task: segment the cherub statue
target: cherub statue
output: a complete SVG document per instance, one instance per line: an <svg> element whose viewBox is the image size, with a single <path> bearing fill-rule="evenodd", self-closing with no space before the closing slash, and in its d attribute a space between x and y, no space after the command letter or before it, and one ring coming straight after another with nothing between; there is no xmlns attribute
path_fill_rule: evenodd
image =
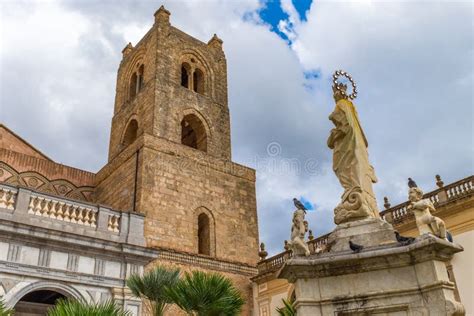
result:
<svg viewBox="0 0 474 316"><path fill-rule="evenodd" d="M420 235L427 234L432 234L442 239L446 239L447 235L446 227L444 221L437 217L432 215L431 212L436 210L433 204L429 199L423 199L423 192L419 187L414 186L409 188L409 200L410 202L407 209L413 211L415 218L417 227L419 231Z"/></svg>
<svg viewBox="0 0 474 316"><path fill-rule="evenodd" d="M308 246L305 241L305 235L308 230L308 223L305 219L305 213L306 213L304 209L299 208L294 211L292 222L291 235L291 240L288 242L289 248L293 253L293 255L298 256L302 255L309 256L310 252Z"/></svg>

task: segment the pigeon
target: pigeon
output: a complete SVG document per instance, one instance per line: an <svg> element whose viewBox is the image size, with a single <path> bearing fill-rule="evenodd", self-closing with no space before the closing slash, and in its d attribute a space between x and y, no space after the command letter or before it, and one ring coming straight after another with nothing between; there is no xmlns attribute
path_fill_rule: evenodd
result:
<svg viewBox="0 0 474 316"><path fill-rule="evenodd" d="M415 238L409 237L405 237L400 235L399 232L395 231L396 239L401 245L405 246L410 244L414 242L415 240Z"/></svg>
<svg viewBox="0 0 474 316"><path fill-rule="evenodd" d="M302 210L306 213L306 208L298 199L294 198L293 199L294 204L297 209Z"/></svg>
<svg viewBox="0 0 474 316"><path fill-rule="evenodd" d="M362 247L364 246L360 245L354 243L350 240L349 239L349 244L350 248L353 252L358 253L364 248Z"/></svg>
<svg viewBox="0 0 474 316"><path fill-rule="evenodd" d="M415 181L411 178L408 178L408 187L411 188L417 187L417 185Z"/></svg>

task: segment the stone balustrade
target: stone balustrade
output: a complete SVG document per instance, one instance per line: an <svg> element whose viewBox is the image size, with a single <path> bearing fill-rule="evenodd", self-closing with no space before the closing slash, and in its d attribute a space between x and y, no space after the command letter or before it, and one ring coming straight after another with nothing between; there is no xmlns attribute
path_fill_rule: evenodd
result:
<svg viewBox="0 0 474 316"><path fill-rule="evenodd" d="M443 205L467 196L474 193L474 176L470 176L433 191L426 193L423 198L429 198L435 206ZM380 215L384 220L393 224L398 224L412 220L414 216L406 210L409 203L408 201L387 209L381 212Z"/></svg>
<svg viewBox="0 0 474 316"><path fill-rule="evenodd" d="M18 190L14 188L6 187L1 187L0 185L0 208L4 208L10 210L14 210L14 207L16 200Z"/></svg>
<svg viewBox="0 0 474 316"><path fill-rule="evenodd" d="M474 194L474 176L471 176L455 182L446 186L443 186L436 190L429 192L424 195L425 198L429 198L435 206L440 206L465 197ZM260 261L257 266L258 270L258 277L264 276L265 274L272 273L278 270L292 255L290 251L285 251L283 252L271 257ZM414 218L412 214L407 211L408 201L382 211L380 214L383 219L394 224L398 224L403 222L412 220ZM324 249L328 240L329 234L326 234L315 239L308 241L308 245L311 254L317 253L319 249Z"/></svg>
<svg viewBox="0 0 474 316"><path fill-rule="evenodd" d="M80 234L84 234L99 238L139 244L144 244L143 230L144 222L144 218L142 214L118 211L99 205L76 201L65 198L38 192L25 188L8 185L4 184L0 184L0 220L8 220L34 226L50 229L71 231Z"/></svg>
<svg viewBox="0 0 474 316"><path fill-rule="evenodd" d="M292 251L285 251L281 253L261 261L257 264L258 274L260 275L277 271L288 259L292 257ZM329 234L325 234L315 239L308 241L308 247L311 254L315 254L321 250L323 250L328 241Z"/></svg>

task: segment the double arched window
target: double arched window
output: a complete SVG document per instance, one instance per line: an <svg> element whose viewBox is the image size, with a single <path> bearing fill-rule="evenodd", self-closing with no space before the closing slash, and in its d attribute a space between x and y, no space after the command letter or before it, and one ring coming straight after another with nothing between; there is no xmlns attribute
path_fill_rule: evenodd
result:
<svg viewBox="0 0 474 316"><path fill-rule="evenodd" d="M192 90L200 94L205 94L205 79L204 72L197 66L193 64L194 59L191 58L191 63L183 62L181 66L181 86Z"/></svg>
<svg viewBox="0 0 474 316"><path fill-rule="evenodd" d="M138 66L136 71L131 75L129 86L129 99L133 99L143 88L144 86L144 65L142 64Z"/></svg>

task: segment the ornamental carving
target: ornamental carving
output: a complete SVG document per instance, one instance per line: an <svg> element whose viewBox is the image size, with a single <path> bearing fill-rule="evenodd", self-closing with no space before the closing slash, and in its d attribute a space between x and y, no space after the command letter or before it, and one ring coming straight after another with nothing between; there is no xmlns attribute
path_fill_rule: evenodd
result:
<svg viewBox="0 0 474 316"><path fill-rule="evenodd" d="M57 179L51 180L40 174L34 171L18 172L13 168L4 162L0 162L0 182L7 183L7 184L24 186L41 192L73 199L93 202L94 196L93 197L94 187L88 186L77 187L69 181L64 179Z"/></svg>

